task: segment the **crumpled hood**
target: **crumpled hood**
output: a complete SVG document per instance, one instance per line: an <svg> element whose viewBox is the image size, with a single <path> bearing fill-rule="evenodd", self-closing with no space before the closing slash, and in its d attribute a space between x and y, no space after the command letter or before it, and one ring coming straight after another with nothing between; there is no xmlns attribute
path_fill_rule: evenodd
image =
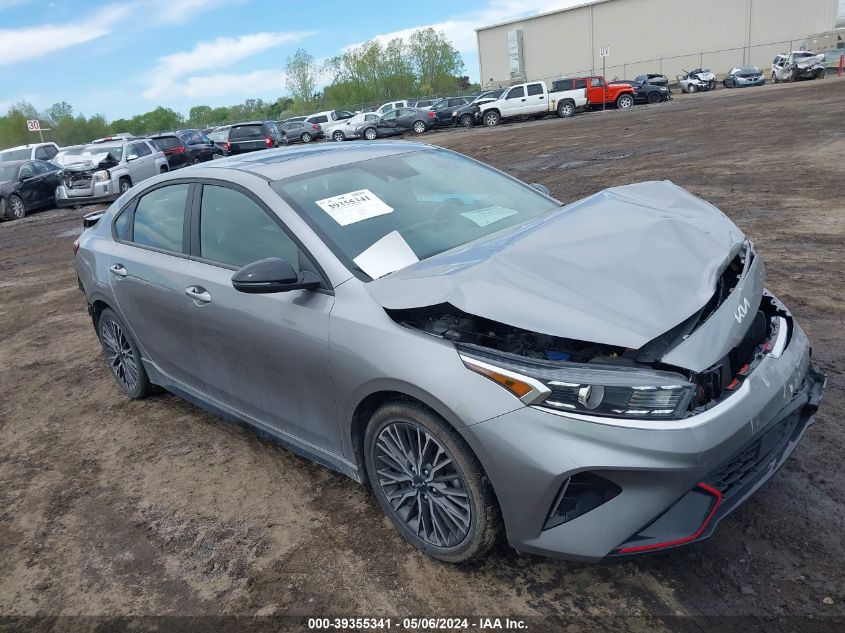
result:
<svg viewBox="0 0 845 633"><path fill-rule="evenodd" d="M468 313L527 330L568 338L636 349L674 327L703 307L714 293L717 277L743 244L744 234L719 210L668 181L640 183L608 189L567 206L555 213L517 228L419 262L365 285L375 301L389 310L449 303Z"/></svg>
<svg viewBox="0 0 845 633"><path fill-rule="evenodd" d="M93 154L59 156L53 161L64 169L70 171L83 171L96 168L102 161L107 159L109 155L108 151L103 153Z"/></svg>

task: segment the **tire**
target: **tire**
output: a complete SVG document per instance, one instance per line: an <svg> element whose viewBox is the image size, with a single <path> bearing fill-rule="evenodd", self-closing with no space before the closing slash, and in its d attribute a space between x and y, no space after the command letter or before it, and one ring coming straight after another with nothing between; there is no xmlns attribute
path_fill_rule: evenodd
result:
<svg viewBox="0 0 845 633"><path fill-rule="evenodd" d="M119 181L119 193L122 195L132 187L131 179L128 177L122 177Z"/></svg>
<svg viewBox="0 0 845 633"><path fill-rule="evenodd" d="M341 142L345 140L345 134L340 130L336 130L333 134L332 136L333 140L337 142Z"/></svg>
<svg viewBox="0 0 845 633"><path fill-rule="evenodd" d="M378 139L378 134L375 128L370 127L365 129L363 135L365 139L370 141Z"/></svg>
<svg viewBox="0 0 845 633"><path fill-rule="evenodd" d="M372 415L365 434L364 445L367 476L381 507L405 539L428 555L445 562L462 563L481 557L496 543L501 532L501 517L491 484L478 461L457 433L438 415L416 402L397 400L385 404ZM410 453L423 464L422 475L416 469L416 465L402 458ZM406 481L395 481L396 475ZM403 449L395 450L401 442Z"/></svg>
<svg viewBox="0 0 845 633"><path fill-rule="evenodd" d="M419 120L415 121L412 128L414 133L418 135L423 134L426 130L426 126L424 122Z"/></svg>
<svg viewBox="0 0 845 633"><path fill-rule="evenodd" d="M771 74L771 81L776 84L780 82L779 81L775 73L773 71Z"/></svg>
<svg viewBox="0 0 845 633"><path fill-rule="evenodd" d="M97 332L107 364L120 390L133 399L143 399L152 392L152 386L143 365L137 345L122 320L110 308L106 308L100 315L97 324Z"/></svg>
<svg viewBox="0 0 845 633"><path fill-rule="evenodd" d="M460 117L459 122L462 127L467 128L473 127L475 122L474 117L470 114L465 114Z"/></svg>
<svg viewBox="0 0 845 633"><path fill-rule="evenodd" d="M716 83L715 78L714 80L710 80L708 83L708 90L714 90L716 87Z"/></svg>
<svg viewBox="0 0 845 633"><path fill-rule="evenodd" d="M624 93L618 97L616 101L616 105L618 109L628 109L634 105L634 100L632 96L628 93Z"/></svg>
<svg viewBox="0 0 845 633"><path fill-rule="evenodd" d="M557 114L560 118L569 118L575 115L575 106L573 102L569 101L563 101L559 103L556 110Z"/></svg>
<svg viewBox="0 0 845 633"><path fill-rule="evenodd" d="M309 132L305 132L301 134L301 139L303 143L310 143L312 140L312 136Z"/></svg>
<svg viewBox="0 0 845 633"><path fill-rule="evenodd" d="M499 124L501 120L501 117L499 113L495 111L489 111L484 114L483 119L484 122L487 127L493 127Z"/></svg>
<svg viewBox="0 0 845 633"><path fill-rule="evenodd" d="M17 194L13 194L9 196L4 218L10 221L24 218L26 214L26 208L22 199Z"/></svg>
<svg viewBox="0 0 845 633"><path fill-rule="evenodd" d="M652 104L659 103L661 100L661 93L654 91L648 94L646 99L647 103Z"/></svg>
<svg viewBox="0 0 845 633"><path fill-rule="evenodd" d="M160 169L160 174L164 174L169 172L169 168L166 166L161 166ZM191 164L196 164L196 162L195 162Z"/></svg>
<svg viewBox="0 0 845 633"><path fill-rule="evenodd" d="M688 86L688 90L686 91L690 94L693 94L697 92L697 85L692 83L691 82Z"/></svg>

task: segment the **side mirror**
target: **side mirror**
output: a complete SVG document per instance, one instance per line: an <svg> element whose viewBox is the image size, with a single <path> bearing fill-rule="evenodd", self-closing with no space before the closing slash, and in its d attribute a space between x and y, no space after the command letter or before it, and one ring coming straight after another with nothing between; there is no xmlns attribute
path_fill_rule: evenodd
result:
<svg viewBox="0 0 845 633"><path fill-rule="evenodd" d="M310 271L297 273L287 260L273 257L260 260L250 263L234 273L231 279L233 287L238 291L251 294L286 292L299 289L317 289L320 285L320 279Z"/></svg>
<svg viewBox="0 0 845 633"><path fill-rule="evenodd" d="M127 162L130 162L138 159L140 155L136 154L128 154L126 158Z"/></svg>
<svg viewBox="0 0 845 633"><path fill-rule="evenodd" d="M550 191L546 186L539 183L531 183L530 186L541 193L547 196L551 197Z"/></svg>

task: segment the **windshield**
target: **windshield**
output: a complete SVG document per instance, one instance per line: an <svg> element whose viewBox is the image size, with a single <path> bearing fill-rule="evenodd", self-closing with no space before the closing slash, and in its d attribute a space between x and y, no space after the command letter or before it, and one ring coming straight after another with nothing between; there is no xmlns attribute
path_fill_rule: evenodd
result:
<svg viewBox="0 0 845 633"><path fill-rule="evenodd" d="M16 180L20 164L10 164L8 165L0 164L0 182L10 180Z"/></svg>
<svg viewBox="0 0 845 633"><path fill-rule="evenodd" d="M368 160L275 182L271 186L280 194L320 233L327 244L341 260L375 278L506 228L523 223L559 207L555 202L528 186L513 180L475 161L441 150L422 150Z"/></svg>
<svg viewBox="0 0 845 633"><path fill-rule="evenodd" d="M8 150L0 152L0 161L6 161L25 160L30 159L31 149L27 148L22 148L24 149Z"/></svg>

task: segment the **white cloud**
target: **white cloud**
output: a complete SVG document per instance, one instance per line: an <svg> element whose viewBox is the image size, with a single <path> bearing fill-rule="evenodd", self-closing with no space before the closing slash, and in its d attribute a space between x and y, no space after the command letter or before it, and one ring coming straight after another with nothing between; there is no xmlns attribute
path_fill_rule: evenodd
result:
<svg viewBox="0 0 845 633"><path fill-rule="evenodd" d="M299 41L313 34L310 30L296 32L265 32L246 35L235 38L222 37L211 41L197 43L192 50L175 53L159 58L157 66L144 77L148 86L143 93L144 98L153 100L176 93L187 95L187 82L193 81L211 84L214 77L242 77L246 82L253 81L263 73L275 72L277 76L281 76L281 70L273 71L265 70L239 75L220 75L204 77L193 76L185 80L186 75L207 70L224 68L244 59L274 47ZM241 92L247 93L246 87Z"/></svg>
<svg viewBox="0 0 845 633"><path fill-rule="evenodd" d="M148 0L147 5L144 9L145 14L151 17L153 23L167 25L180 24L195 18L199 14L226 4L226 0Z"/></svg>
<svg viewBox="0 0 845 633"><path fill-rule="evenodd" d="M472 53L476 51L477 43L474 29L503 21L582 4L585 0L491 0L485 7L473 12L456 16L451 19L435 23L422 24L388 33L376 35L372 38L384 42L397 38L406 38L417 30L430 27L444 32L446 36L461 53Z"/></svg>
<svg viewBox="0 0 845 633"><path fill-rule="evenodd" d="M110 33L116 24L123 19L131 12L131 8L127 6L108 5L85 20L63 25L47 25L14 29L0 29L0 65L7 65L44 56L66 48L92 41Z"/></svg>
<svg viewBox="0 0 845 633"><path fill-rule="evenodd" d="M181 80L178 85L174 86L175 95L193 99L218 97L226 95L240 95L252 97L259 97L263 95L276 95L280 92L285 80L284 72L279 69L263 69L245 73L227 73L212 75L194 76Z"/></svg>

